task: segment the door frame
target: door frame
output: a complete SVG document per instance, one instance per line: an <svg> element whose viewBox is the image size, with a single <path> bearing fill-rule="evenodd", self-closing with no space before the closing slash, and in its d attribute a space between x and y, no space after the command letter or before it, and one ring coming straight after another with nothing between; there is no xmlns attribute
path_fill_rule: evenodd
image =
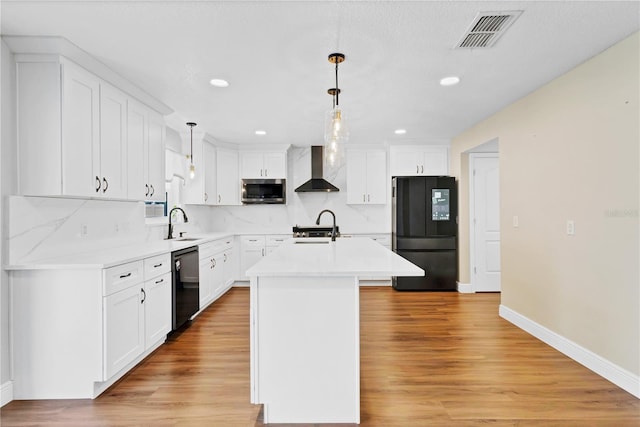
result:
<svg viewBox="0 0 640 427"><path fill-rule="evenodd" d="M475 193L474 172L475 160L479 158L497 158L499 166L499 151L485 152L475 152L471 151L469 154L468 168L469 186L469 197L468 201L469 205L469 275L472 294L476 292L476 287L474 269L476 262L476 253L475 249L476 245L475 229L475 225L474 221L475 217Z"/></svg>

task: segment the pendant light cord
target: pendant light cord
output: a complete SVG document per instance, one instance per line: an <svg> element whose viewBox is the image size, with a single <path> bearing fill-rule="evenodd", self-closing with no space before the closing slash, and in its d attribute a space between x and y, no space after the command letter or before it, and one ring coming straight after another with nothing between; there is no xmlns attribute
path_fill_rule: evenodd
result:
<svg viewBox="0 0 640 427"><path fill-rule="evenodd" d="M335 98L335 102L334 109L339 106L339 95L338 76L338 65L339 63L337 59L336 58L335 69L335 78L336 82L335 89L336 87Z"/></svg>

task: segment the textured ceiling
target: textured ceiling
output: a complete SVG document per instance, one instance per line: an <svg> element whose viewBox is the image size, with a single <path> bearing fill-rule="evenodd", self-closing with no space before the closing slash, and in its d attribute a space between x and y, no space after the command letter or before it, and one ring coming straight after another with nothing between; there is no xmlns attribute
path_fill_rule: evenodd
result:
<svg viewBox="0 0 640 427"><path fill-rule="evenodd" d="M199 129L222 141L232 143L279 143L306 145L322 143L324 112L331 107L331 98L325 91L333 85L333 68L326 55L339 50L348 58L340 67L341 105L348 115L352 142L376 144L402 140L427 143L452 137L640 29L640 2L454 1L326 1L258 1L4 1L0 2L2 34L63 36L176 111L167 121L178 131L187 132L186 121L196 121ZM478 12L522 10L522 14L492 48L471 50L453 49ZM455 87L440 87L439 78L457 74L462 81ZM211 87L208 82L213 76L229 80L230 86L224 89ZM396 128L407 129L405 136L393 135ZM267 136L255 136L256 129L267 130Z"/></svg>

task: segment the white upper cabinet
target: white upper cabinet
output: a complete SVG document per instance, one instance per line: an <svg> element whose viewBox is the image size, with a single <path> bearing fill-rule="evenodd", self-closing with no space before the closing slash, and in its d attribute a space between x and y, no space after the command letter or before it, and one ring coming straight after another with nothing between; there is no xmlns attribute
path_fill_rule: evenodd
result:
<svg viewBox="0 0 640 427"><path fill-rule="evenodd" d="M127 138L127 98L124 93L102 82L100 86L100 124L99 155L94 157L94 170L99 171L95 176L101 178L101 187L98 192L106 197L119 198L127 198L127 192Z"/></svg>
<svg viewBox="0 0 640 427"><path fill-rule="evenodd" d="M217 192L217 204L222 205L240 205L240 189L239 166L239 156L237 151L224 149L217 149L217 166L216 170Z"/></svg>
<svg viewBox="0 0 640 427"><path fill-rule="evenodd" d="M62 121L62 131L60 144L62 151L62 195L77 196L100 196L103 185L103 178L100 174L100 145L99 140L100 82L98 78L72 63L62 60L60 66L60 71L62 75L62 90L60 95L62 99L61 115ZM21 158L21 167L29 169L29 158ZM30 117L31 124L37 126L39 117ZM40 176L42 180L53 178ZM24 189L28 194L32 192L28 189ZM38 174L37 169L30 172ZM57 156L48 160L54 161ZM32 191L37 194L37 190Z"/></svg>
<svg viewBox="0 0 640 427"><path fill-rule="evenodd" d="M19 183L19 194L26 195L145 200L164 200L164 124L162 116L143 106L138 106L132 98L85 69L59 55L42 55L16 54L17 72L18 169ZM149 196L153 191L144 192L145 184L156 188L156 196ZM156 144L151 158L148 145L152 138ZM149 161L150 169L145 171L145 161Z"/></svg>
<svg viewBox="0 0 640 427"><path fill-rule="evenodd" d="M383 150L348 150L346 164L347 168L347 204L386 204L387 188L388 184L386 170L386 152Z"/></svg>
<svg viewBox="0 0 640 427"><path fill-rule="evenodd" d="M146 199L154 201L165 201L165 129L163 116L149 109L148 132L148 138L144 156L146 163L144 163L144 175L149 186L149 194Z"/></svg>
<svg viewBox="0 0 640 427"><path fill-rule="evenodd" d="M448 146L395 146L390 148L390 158L391 176L419 176L448 175L449 171Z"/></svg>
<svg viewBox="0 0 640 427"><path fill-rule="evenodd" d="M217 204L217 193L216 170L217 166L216 157L216 150L214 146L208 143L204 143L202 149L204 166L200 172L204 177L204 204L213 205Z"/></svg>
<svg viewBox="0 0 640 427"><path fill-rule="evenodd" d="M251 152L247 151L241 153L241 178L260 179L260 178L279 179L286 179L286 152Z"/></svg>
<svg viewBox="0 0 640 427"><path fill-rule="evenodd" d="M164 122L161 116L150 109L134 100L128 100L128 123L127 127L128 141L128 198L132 200L164 200L165 196L164 183L164 158L165 154L164 145Z"/></svg>

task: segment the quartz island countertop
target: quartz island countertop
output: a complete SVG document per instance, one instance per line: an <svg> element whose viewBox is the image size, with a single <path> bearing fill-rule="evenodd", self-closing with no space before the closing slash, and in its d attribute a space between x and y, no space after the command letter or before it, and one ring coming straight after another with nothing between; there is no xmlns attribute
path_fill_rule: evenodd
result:
<svg viewBox="0 0 640 427"><path fill-rule="evenodd" d="M334 243L327 239L308 238L304 239L293 239L282 244L269 255L247 270L247 276L251 277L260 276L264 277L311 276L424 276L423 270L400 256L368 238L338 238Z"/></svg>

